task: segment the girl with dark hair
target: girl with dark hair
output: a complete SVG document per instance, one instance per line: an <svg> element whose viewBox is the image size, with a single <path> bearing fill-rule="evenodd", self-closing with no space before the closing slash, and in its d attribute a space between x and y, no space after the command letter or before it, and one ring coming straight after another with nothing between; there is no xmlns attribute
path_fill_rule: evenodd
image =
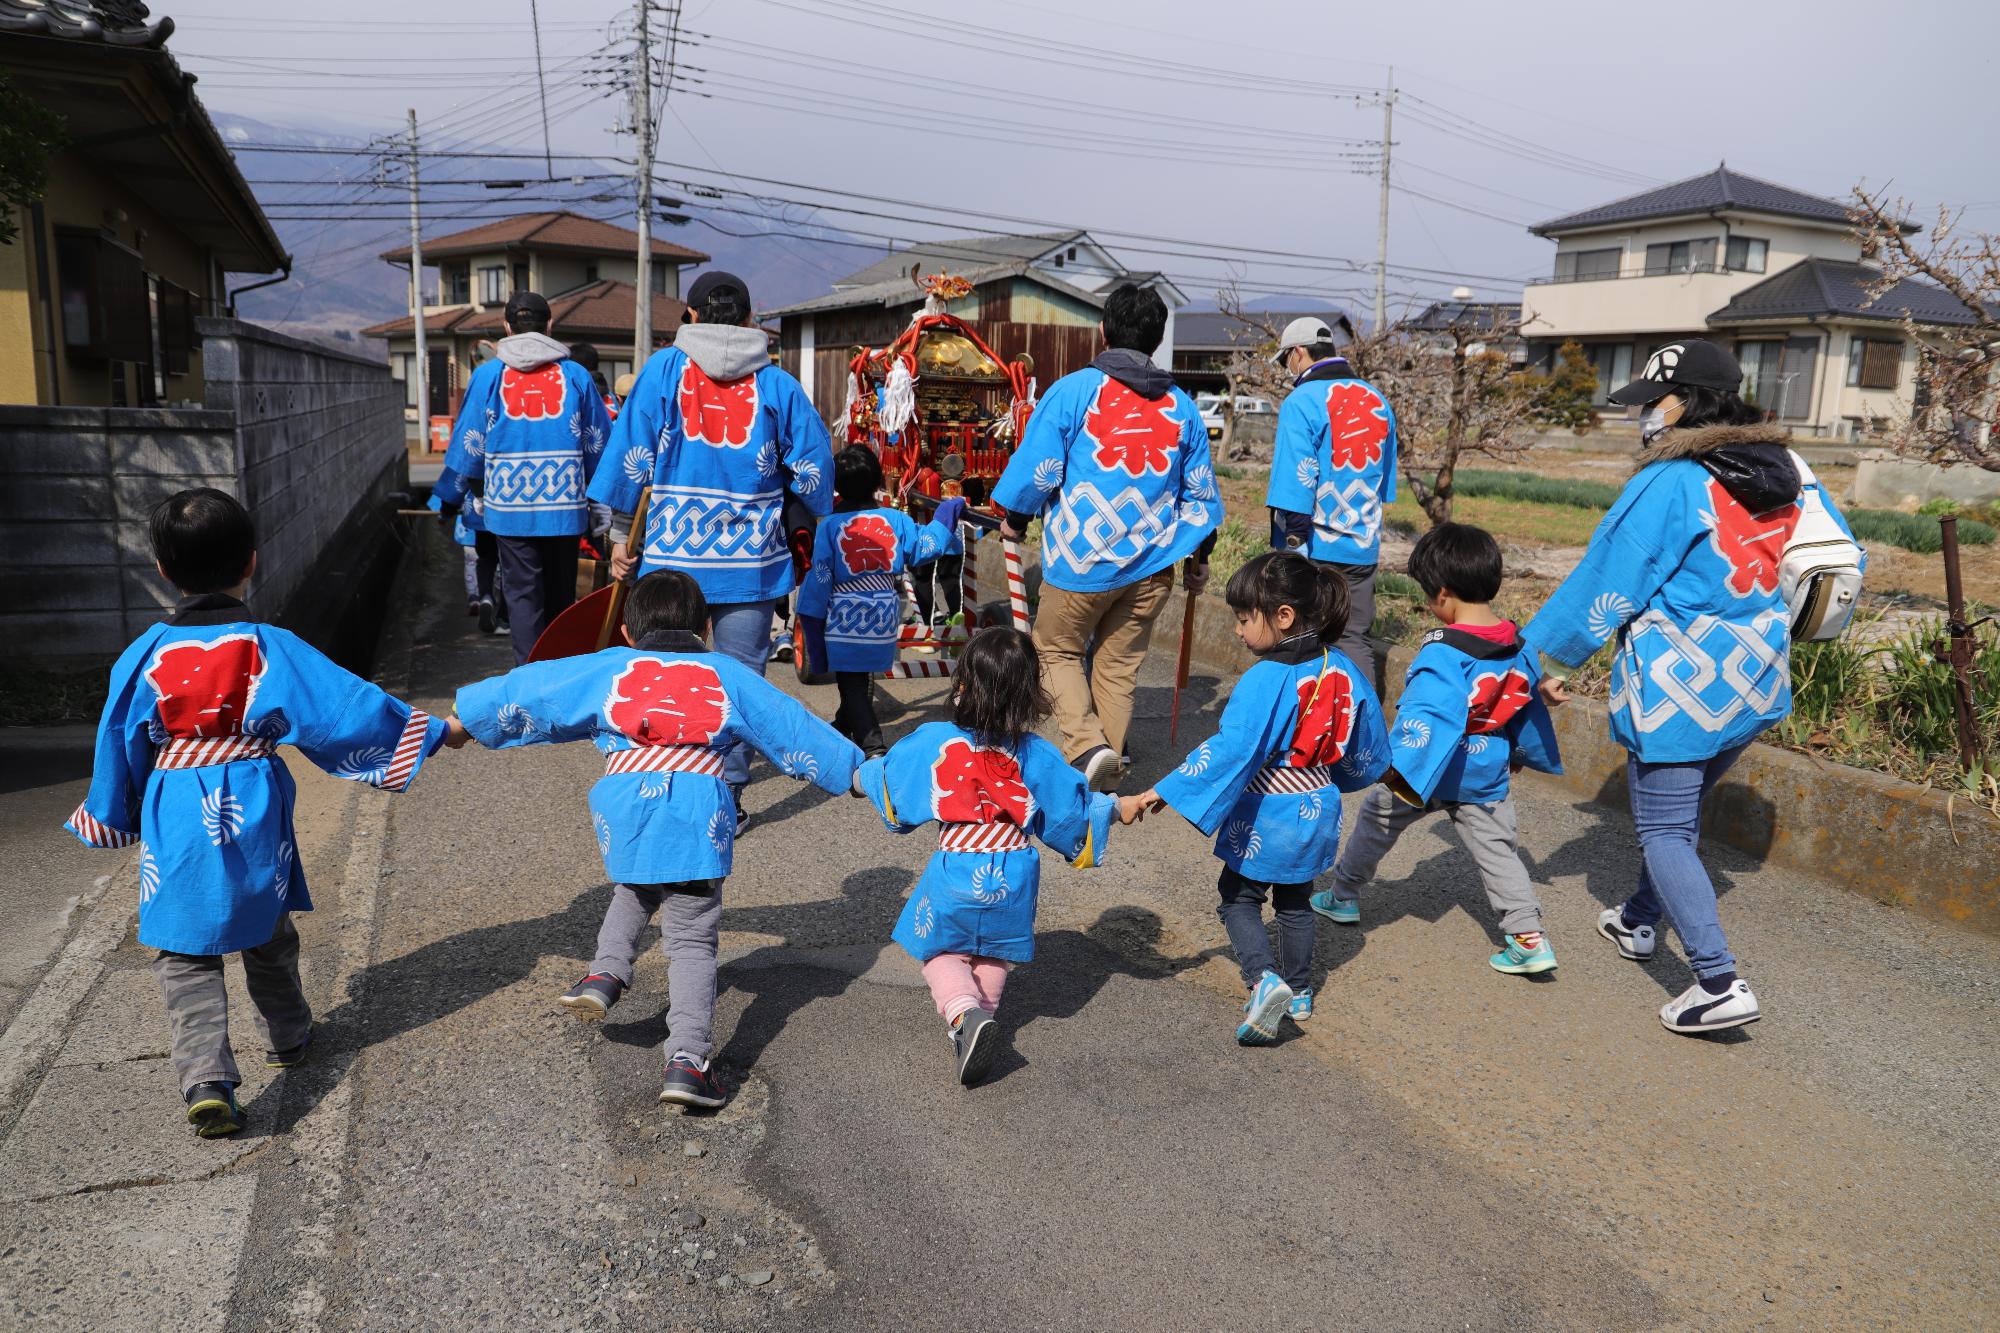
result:
<svg viewBox="0 0 2000 1333"><path fill-rule="evenodd" d="M1698 1033L1740 1026L1761 1018L1758 1000L1741 977L1719 922L1715 890L1697 852L1702 801L1754 738L1791 711L1790 620L1778 569L1809 489L1819 489L1782 428L1767 424L1737 393L1743 373L1735 359L1714 343L1692 338L1655 351L1640 379L1613 392L1611 401L1644 407L1637 471L1592 537L1584 559L1527 626L1523 637L1545 656L1574 667L1615 640L1609 709L1611 737L1629 751L1628 784L1642 857L1636 889L1625 903L1602 912L1597 929L1627 960L1650 960L1662 918L1673 923L1696 982L1659 1012L1671 1032ZM1542 691L1551 704L1567 698L1559 679L1544 677ZM1845 531L1846 523L1822 492L1818 498Z"/></svg>
<svg viewBox="0 0 2000 1333"><path fill-rule="evenodd" d="M940 824L939 844L895 926L893 938L917 960L953 1041L956 1075L968 1086L984 1076L998 1047L994 1018L1010 968L1032 958L1040 863L1031 835L1086 869L1101 861L1117 806L1112 797L1090 792L1082 774L1065 763L1059 750L1031 730L1050 710L1036 650L1027 634L997 626L972 637L954 675L953 721L926 724L859 769L854 790L871 801L891 830L905 834L934 819Z"/></svg>
<svg viewBox="0 0 2000 1333"><path fill-rule="evenodd" d="M1339 571L1291 552L1269 552L1250 561L1231 578L1226 591L1240 641L1259 658L1232 689L1216 735L1202 743L1151 791L1121 800L1121 817L1170 806L1216 841L1215 854L1222 862L1217 909L1250 994L1235 1036L1240 1045L1272 1045L1284 1017L1303 1022L1312 1016L1311 964L1317 924L1310 903L1314 878L1335 866L1339 847L1342 793L1362 790L1380 780L1389 758L1382 711L1366 673L1335 646L1347 626L1347 583ZM1262 913L1268 896L1278 925L1279 951L1275 957Z"/></svg>
<svg viewBox="0 0 2000 1333"><path fill-rule="evenodd" d="M818 526L812 545L812 557L799 590L797 610L813 672L833 671L841 700L832 725L872 757L884 752L881 732L872 701L873 679L896 661L901 623L900 579L906 569L957 547L955 529L965 501L957 498L942 501L931 522L920 527L905 513L878 502L884 473L872 449L851 445L835 459L835 512Z"/></svg>

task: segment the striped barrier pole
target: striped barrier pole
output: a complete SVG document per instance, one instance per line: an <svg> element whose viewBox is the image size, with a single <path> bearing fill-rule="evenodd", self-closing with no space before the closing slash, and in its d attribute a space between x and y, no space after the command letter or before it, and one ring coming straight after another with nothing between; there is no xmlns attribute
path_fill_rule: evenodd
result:
<svg viewBox="0 0 2000 1333"><path fill-rule="evenodd" d="M977 599L976 544L979 533L971 523L962 520L959 528L962 550L961 585L961 614L968 629L975 625Z"/></svg>
<svg viewBox="0 0 2000 1333"><path fill-rule="evenodd" d="M1014 627L1024 633L1030 632L1030 621L1022 559L1017 543L1002 536L1002 546L1008 593Z"/></svg>
<svg viewBox="0 0 2000 1333"><path fill-rule="evenodd" d="M883 680L943 678L952 676L956 663L952 660L933 660L929 661L898 662L882 674Z"/></svg>

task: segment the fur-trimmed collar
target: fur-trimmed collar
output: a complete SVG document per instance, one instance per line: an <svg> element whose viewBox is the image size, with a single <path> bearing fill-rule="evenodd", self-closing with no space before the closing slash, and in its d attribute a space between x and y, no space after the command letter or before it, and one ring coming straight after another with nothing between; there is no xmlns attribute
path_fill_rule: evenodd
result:
<svg viewBox="0 0 2000 1333"><path fill-rule="evenodd" d="M1635 470L1655 462L1697 458L1729 446L1776 445L1789 448L1792 443L1791 433L1778 425L1758 424L1754 425L1718 425L1687 429L1670 429L1649 444L1643 445L1636 455Z"/></svg>

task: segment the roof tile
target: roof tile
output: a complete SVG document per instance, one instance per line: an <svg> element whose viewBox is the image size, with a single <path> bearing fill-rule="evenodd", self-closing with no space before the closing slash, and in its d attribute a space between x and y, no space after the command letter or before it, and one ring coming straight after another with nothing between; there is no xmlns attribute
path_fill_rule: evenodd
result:
<svg viewBox="0 0 2000 1333"><path fill-rule="evenodd" d="M1532 234L1544 236L1577 229L1732 209L1839 224L1848 223L1848 208L1839 202L1737 172L1721 165L1715 170L1530 227Z"/></svg>
<svg viewBox="0 0 2000 1333"><path fill-rule="evenodd" d="M425 259L450 257L505 246L518 246L616 254L634 253L637 242L637 231L564 210L517 215L424 241ZM690 264L708 262L712 256L653 237L651 246L652 254ZM391 262L406 261L411 253L408 245L383 253L382 258Z"/></svg>
<svg viewBox="0 0 2000 1333"><path fill-rule="evenodd" d="M1881 276L1877 270L1857 262L1810 257L1742 291L1707 318L1712 326L1764 320L1830 316L1900 323L1906 316L1921 324L1965 326L1975 322L1973 313L1943 288L1906 278L1871 303L1866 289Z"/></svg>

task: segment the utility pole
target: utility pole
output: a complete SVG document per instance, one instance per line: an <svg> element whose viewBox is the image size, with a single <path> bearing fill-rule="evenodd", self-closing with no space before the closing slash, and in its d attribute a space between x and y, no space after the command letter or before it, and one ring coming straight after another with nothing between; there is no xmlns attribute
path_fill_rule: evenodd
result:
<svg viewBox="0 0 2000 1333"><path fill-rule="evenodd" d="M651 285L651 226L654 135L651 105L651 61L649 15L651 0L636 0L637 28L637 76L633 85L633 119L638 142L635 174L637 219L637 238L634 343L634 372L643 367L652 352Z"/></svg>
<svg viewBox="0 0 2000 1333"><path fill-rule="evenodd" d="M418 131L416 111L412 107L408 111L408 149L406 171L409 199L411 239L411 301L415 346L414 366L416 407L419 439L427 451L429 447L429 382L422 271L423 265L420 229Z"/></svg>
<svg viewBox="0 0 2000 1333"><path fill-rule="evenodd" d="M1378 224L1378 252L1374 307L1374 331L1379 334L1386 321L1386 268L1389 224L1391 149L1395 95L1392 66L1388 69L1388 82L1383 96L1384 124L1382 139L1380 193Z"/></svg>

